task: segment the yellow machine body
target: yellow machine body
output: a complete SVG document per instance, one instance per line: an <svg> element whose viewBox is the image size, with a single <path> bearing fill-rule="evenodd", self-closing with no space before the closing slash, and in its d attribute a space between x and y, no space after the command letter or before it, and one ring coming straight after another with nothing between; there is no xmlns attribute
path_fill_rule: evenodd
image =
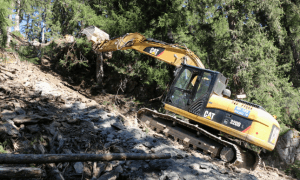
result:
<svg viewBox="0 0 300 180"><path fill-rule="evenodd" d="M275 118L267 112L263 110L254 107L248 106L244 104L230 99L215 95L212 95L209 99L209 103L207 104L206 109L217 109L226 111L234 114L235 113L234 109L237 107L248 109L250 112L248 119L252 121L251 125L243 131L239 131L214 121L212 121L211 116L203 117L193 114L189 112L173 106L169 105L170 104L165 104L165 109L185 117L210 127L221 131L230 135L246 141L257 146L264 148L271 151L274 149L279 133L280 126Z"/></svg>

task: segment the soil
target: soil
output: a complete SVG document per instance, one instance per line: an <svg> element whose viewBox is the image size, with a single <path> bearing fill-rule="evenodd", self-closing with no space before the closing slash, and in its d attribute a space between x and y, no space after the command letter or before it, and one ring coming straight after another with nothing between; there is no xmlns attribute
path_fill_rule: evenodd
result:
<svg viewBox="0 0 300 180"><path fill-rule="evenodd" d="M172 159L111 161L107 162L72 162L41 164L36 163L15 165L2 163L2 167L36 167L41 169L44 173L42 177L33 179L161 179L272 179L293 179L276 168L261 166L254 171L245 170L230 166L217 159L213 159L199 151L188 148L147 128L138 122L136 118L136 112L141 106L159 107L159 106L146 104L147 101L142 102L129 95L107 93L105 89L94 86L84 86L84 82L74 85L71 77L65 77L58 74L51 68L51 62L45 58L39 66L25 62L21 62L10 64L0 64L0 102L0 149L0 153L23 154L71 154L91 153L95 154L116 153L171 153ZM10 180L19 178L6 178Z"/></svg>

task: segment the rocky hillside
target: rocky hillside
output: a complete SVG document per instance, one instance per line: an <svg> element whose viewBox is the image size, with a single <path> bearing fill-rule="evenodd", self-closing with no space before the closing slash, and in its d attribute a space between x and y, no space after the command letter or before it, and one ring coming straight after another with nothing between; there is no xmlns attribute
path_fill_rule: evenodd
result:
<svg viewBox="0 0 300 180"><path fill-rule="evenodd" d="M170 179L174 180L193 179L247 179L251 180L258 179L275 180L292 179L276 169L268 166L262 166L254 171L250 171L233 167L199 152L185 147L151 130L139 123L135 117L133 102L125 102L128 111L118 111L111 102L104 103L103 99L93 100L77 91L64 81L56 73L43 72L41 67L24 62L12 64L0 64L0 143L0 152L16 154L72 154L91 153L95 154L116 153L171 153L172 159L111 161L107 162L72 162L44 164L28 164L12 165L2 164L1 167L37 167L42 169L44 177L31 179L104 179L134 179L163 180Z"/></svg>

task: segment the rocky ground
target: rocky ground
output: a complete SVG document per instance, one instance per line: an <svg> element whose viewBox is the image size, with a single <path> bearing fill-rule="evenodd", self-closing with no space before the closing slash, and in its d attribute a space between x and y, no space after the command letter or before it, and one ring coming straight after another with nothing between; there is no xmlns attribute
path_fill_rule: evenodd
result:
<svg viewBox="0 0 300 180"><path fill-rule="evenodd" d="M115 105L114 101L93 100L79 92L53 72L42 71L43 67L23 62L6 65L0 64L0 149L0 153L27 154L66 154L95 153L99 154L110 153L172 153L172 159L114 161L108 162L87 162L43 164L1 165L13 167L40 167L47 175L38 179L55 179L51 171L55 168L56 172L62 175L64 179L145 179L152 180L202 179L274 179L292 179L274 168L261 166L256 171L250 171L229 166L218 160L191 149L186 148L179 144L145 127L135 119L135 109L132 102L124 102L126 107L121 112Z"/></svg>

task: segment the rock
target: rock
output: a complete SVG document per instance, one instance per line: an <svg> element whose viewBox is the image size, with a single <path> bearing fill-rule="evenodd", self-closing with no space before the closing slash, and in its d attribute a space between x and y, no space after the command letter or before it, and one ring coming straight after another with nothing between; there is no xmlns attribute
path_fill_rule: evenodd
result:
<svg viewBox="0 0 300 180"><path fill-rule="evenodd" d="M112 163L108 162L106 166L105 171L112 171L113 167Z"/></svg>
<svg viewBox="0 0 300 180"><path fill-rule="evenodd" d="M90 168L89 168L87 163L85 163L83 170L85 178L86 177L91 177L92 176L92 172L91 172Z"/></svg>
<svg viewBox="0 0 300 180"><path fill-rule="evenodd" d="M107 172L104 174L99 178L97 179L100 180L116 180L119 176L119 172L115 171L109 171L111 172Z"/></svg>
<svg viewBox="0 0 300 180"><path fill-rule="evenodd" d="M208 166L206 165L200 164L200 168L203 169L208 169Z"/></svg>
<svg viewBox="0 0 300 180"><path fill-rule="evenodd" d="M150 169L151 168L157 170L165 170L169 168L170 166L171 164L172 166L173 161L169 159L160 159L158 160L153 160L149 162Z"/></svg>
<svg viewBox="0 0 300 180"><path fill-rule="evenodd" d="M234 172L239 173L241 173L241 170L238 168L234 166L233 167Z"/></svg>
<svg viewBox="0 0 300 180"><path fill-rule="evenodd" d="M194 163L188 166L190 167L190 168L195 170L199 169L199 164Z"/></svg>
<svg viewBox="0 0 300 180"><path fill-rule="evenodd" d="M181 154L177 154L176 157L178 159L183 159L185 157Z"/></svg>
<svg viewBox="0 0 300 180"><path fill-rule="evenodd" d="M13 103L15 108L15 112L19 115L25 115L26 113L26 111L22 109L20 103Z"/></svg>
<svg viewBox="0 0 300 180"><path fill-rule="evenodd" d="M109 142L113 140L115 136L113 133L112 133L108 135L106 141Z"/></svg>
<svg viewBox="0 0 300 180"><path fill-rule="evenodd" d="M118 130L123 130L124 129L124 125L122 123L116 122L110 125Z"/></svg>
<svg viewBox="0 0 300 180"><path fill-rule="evenodd" d="M44 146L40 144L38 144L37 146L37 150L41 153L39 154L45 154L46 150Z"/></svg>
<svg viewBox="0 0 300 180"><path fill-rule="evenodd" d="M74 168L77 174L78 172L79 174L83 172L83 169L84 167L82 162L76 162L73 167L74 167Z"/></svg>
<svg viewBox="0 0 300 180"><path fill-rule="evenodd" d="M114 146L111 147L111 151L114 153L124 153L125 152L123 148L119 146L114 145Z"/></svg>
<svg viewBox="0 0 300 180"><path fill-rule="evenodd" d="M287 165L289 165L295 162L299 157L300 148L299 143L300 145L300 133L297 131L293 129L292 129L287 132L287 133L280 137L279 138L276 147L276 151L278 152L279 156L283 162Z"/></svg>
<svg viewBox="0 0 300 180"><path fill-rule="evenodd" d="M154 146L153 145L151 142L147 141L142 144L150 149Z"/></svg>
<svg viewBox="0 0 300 180"><path fill-rule="evenodd" d="M8 123L0 125L0 138L5 139L11 137L18 137L20 135L18 130L12 125Z"/></svg>
<svg viewBox="0 0 300 180"><path fill-rule="evenodd" d="M100 174L106 169L107 163L102 162L98 162L97 166L100 170L99 169L100 173Z"/></svg>
<svg viewBox="0 0 300 180"><path fill-rule="evenodd" d="M242 174L244 175L240 176L240 179L247 180L257 180L259 179L254 176L255 175L247 174Z"/></svg>
<svg viewBox="0 0 300 180"><path fill-rule="evenodd" d="M66 154L72 154L72 151L69 149L63 149L63 152Z"/></svg>
<svg viewBox="0 0 300 180"><path fill-rule="evenodd" d="M142 167L140 162L133 161L133 163L132 161L130 165L126 165L129 166L131 172L133 172L137 171Z"/></svg>
<svg viewBox="0 0 300 180"><path fill-rule="evenodd" d="M149 168L149 165L148 164L144 164L143 167L145 169Z"/></svg>
<svg viewBox="0 0 300 180"><path fill-rule="evenodd" d="M59 148L58 146L57 151L60 151L64 145L65 142L64 139L60 139L59 142Z"/></svg>
<svg viewBox="0 0 300 180"><path fill-rule="evenodd" d="M295 160L300 161L300 148L298 148L297 151L297 157L296 155Z"/></svg>
<svg viewBox="0 0 300 180"><path fill-rule="evenodd" d="M164 173L164 175L160 177L160 180L168 179L169 180L179 180L180 179L179 175L175 172L166 172L168 173Z"/></svg>
<svg viewBox="0 0 300 180"><path fill-rule="evenodd" d="M31 134L36 133L40 131L40 128L38 124L34 124L36 125L28 125L27 124L26 129L30 131Z"/></svg>
<svg viewBox="0 0 300 180"><path fill-rule="evenodd" d="M221 168L220 170L219 168L219 172L222 174L228 174L228 172L225 168Z"/></svg>
<svg viewBox="0 0 300 180"><path fill-rule="evenodd" d="M15 122L21 121L28 117L29 116L23 115L18 115L12 119L14 120L12 121L17 121Z"/></svg>
<svg viewBox="0 0 300 180"><path fill-rule="evenodd" d="M16 113L16 112L8 110L4 110L1 112L2 116L3 117L0 116L2 119L3 120L7 120L15 118L17 114Z"/></svg>
<svg viewBox="0 0 300 180"><path fill-rule="evenodd" d="M118 165L115 170L115 171L119 173L123 173L123 169L121 165Z"/></svg>

